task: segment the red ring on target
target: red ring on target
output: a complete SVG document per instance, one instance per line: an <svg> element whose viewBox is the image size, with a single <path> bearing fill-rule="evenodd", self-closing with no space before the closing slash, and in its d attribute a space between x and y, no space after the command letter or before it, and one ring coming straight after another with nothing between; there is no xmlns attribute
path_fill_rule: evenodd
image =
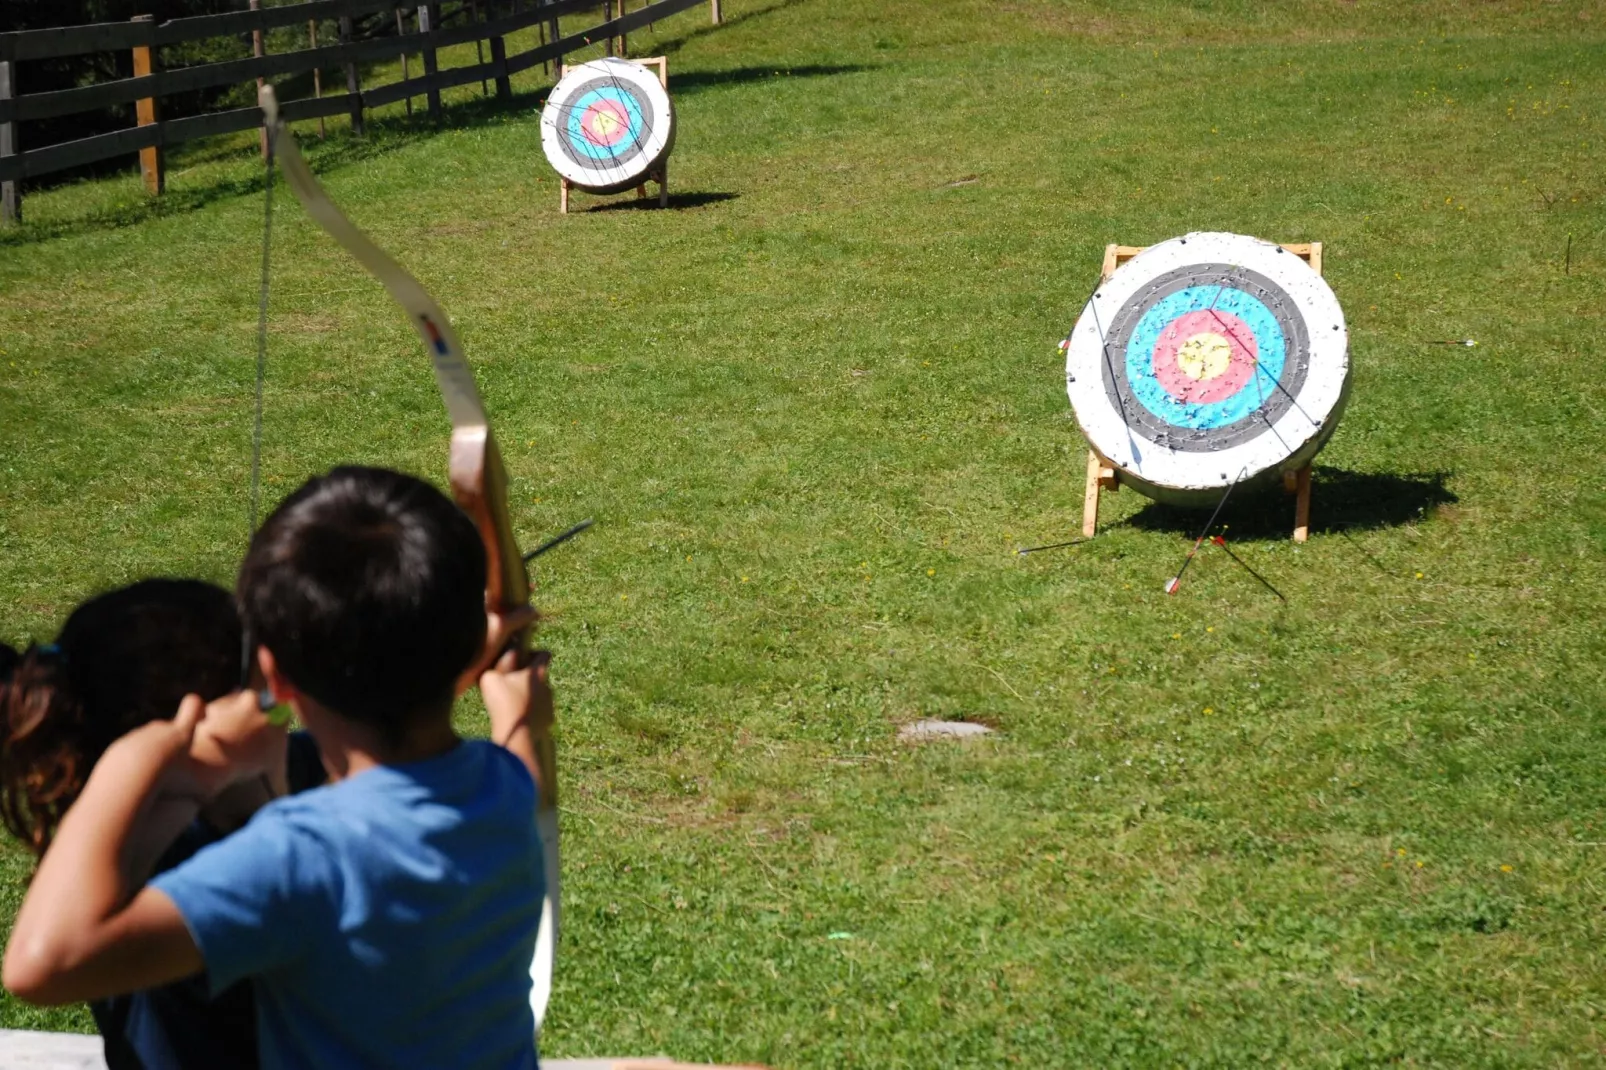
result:
<svg viewBox="0 0 1606 1070"><path fill-rule="evenodd" d="M1153 350L1152 365L1155 377L1171 396L1185 404L1208 404L1232 397L1248 383L1258 361L1258 350L1252 328L1234 313L1211 309L1187 312L1173 320L1162 330Z"/></svg>

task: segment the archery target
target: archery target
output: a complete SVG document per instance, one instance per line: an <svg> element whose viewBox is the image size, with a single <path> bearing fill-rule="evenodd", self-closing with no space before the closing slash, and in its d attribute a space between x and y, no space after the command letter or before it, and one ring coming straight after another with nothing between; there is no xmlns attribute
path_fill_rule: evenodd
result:
<svg viewBox="0 0 1606 1070"><path fill-rule="evenodd" d="M618 58L603 58L569 69L550 93L541 116L542 144L546 157L557 172L576 186L595 193L617 192L640 185L670 152L674 139L674 114L669 96L655 75L640 65Z"/></svg>
<svg viewBox="0 0 1606 1070"><path fill-rule="evenodd" d="M1335 427L1348 392L1347 330L1337 299L1324 280L1301 257L1260 239L1224 233L1195 233L1150 247L1129 260L1101 284L1082 311L1067 345L1066 389L1081 428L1095 450L1117 467L1121 481L1156 499L1186 504L1209 502L1229 486L1301 467L1320 449Z"/></svg>

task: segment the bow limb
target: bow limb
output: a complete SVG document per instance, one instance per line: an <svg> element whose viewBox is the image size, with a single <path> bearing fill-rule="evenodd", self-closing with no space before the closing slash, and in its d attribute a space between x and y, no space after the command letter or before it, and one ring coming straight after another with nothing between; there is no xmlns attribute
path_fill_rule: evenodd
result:
<svg viewBox="0 0 1606 1070"><path fill-rule="evenodd" d="M423 286L345 217L315 179L281 119L272 86L263 85L258 96L272 144L287 183L308 214L375 277L407 315L429 353L452 426L448 481L458 505L474 520L487 552L486 601L489 610L505 612L529 605L531 588L510 519L506 473L476 384L449 320ZM532 1005L538 1031L551 993L560 901L560 881L555 746L548 726L538 726L535 741L540 794L537 818L545 863L546 891L532 972ZM460 682L460 691L472 686L496 656L494 652L481 663L471 666ZM521 649L528 643L528 628L510 640Z"/></svg>

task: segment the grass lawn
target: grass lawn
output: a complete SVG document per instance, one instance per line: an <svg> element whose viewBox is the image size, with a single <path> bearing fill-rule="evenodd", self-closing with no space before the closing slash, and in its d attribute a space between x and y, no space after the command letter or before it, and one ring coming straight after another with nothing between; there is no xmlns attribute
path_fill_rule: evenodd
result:
<svg viewBox="0 0 1606 1070"><path fill-rule="evenodd" d="M638 54L668 53L678 118L673 211L639 210L583 195L567 218L539 146L540 70L516 82L517 106L501 109L459 89L442 130L387 108L365 139L301 137L333 197L434 291L462 334L503 443L526 544L592 515L597 528L539 563L539 595L559 693L565 923L546 1054L668 1053L789 1068L1128 1065L1586 1065L1606 1053L1606 652L1601 605L1606 576L1606 379L1606 8L1594 2L1108 3L990 0L860 5L811 0L727 0L722 30L699 8L632 39ZM229 580L246 539L262 177L250 135L176 156L165 201L144 203L133 175L29 193L27 225L0 238L0 639L43 638L88 593L156 572ZM1280 495L1228 506L1237 552L1288 595L1285 607L1218 550L1203 553L1173 598L1162 593L1202 519L1118 494L1094 543L1021 558L1014 549L1076 533L1085 463L1054 344L1070 329L1110 240L1144 245L1198 228L1328 243L1326 272L1352 328L1353 399L1317 469L1311 542L1294 548ZM379 288L279 188L274 232L264 475L269 500L337 462L382 463L443 478L447 423L417 339ZM903 746L896 728L922 716L979 719L1000 730L983 742ZM88 1030L84 1011L39 1012L3 999L0 1026ZM14 911L28 866L5 847L1 917Z"/></svg>

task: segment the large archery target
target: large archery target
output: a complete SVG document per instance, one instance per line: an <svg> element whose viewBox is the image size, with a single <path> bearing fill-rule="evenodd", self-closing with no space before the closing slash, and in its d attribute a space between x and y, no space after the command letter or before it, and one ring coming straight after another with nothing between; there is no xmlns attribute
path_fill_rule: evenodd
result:
<svg viewBox="0 0 1606 1070"><path fill-rule="evenodd" d="M1226 233L1195 233L1154 246L1133 257L1100 286L1081 313L1067 346L1067 391L1080 426L1095 450L1117 467L1121 480L1153 498L1185 504L1207 502L1234 484L1301 467L1320 449L1335 427L1348 392L1347 330L1338 301L1323 279L1304 260L1273 243Z"/></svg>
<svg viewBox="0 0 1606 1070"><path fill-rule="evenodd" d="M671 100L656 76L637 64L613 57L592 61L570 69L553 89L541 114L542 149L554 169L576 186L597 193L615 192L640 185L668 154L674 142L674 118Z"/></svg>

